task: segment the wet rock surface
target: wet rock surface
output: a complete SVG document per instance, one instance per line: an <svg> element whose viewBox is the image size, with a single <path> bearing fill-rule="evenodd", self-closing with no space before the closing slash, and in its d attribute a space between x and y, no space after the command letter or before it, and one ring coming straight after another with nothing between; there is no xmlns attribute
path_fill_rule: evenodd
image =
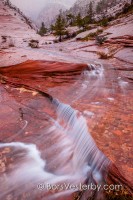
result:
<svg viewBox="0 0 133 200"><path fill-rule="evenodd" d="M133 91L132 82L124 80L121 76L121 70L117 69L117 65L114 69L107 65L105 65L101 75L98 70L102 66L97 65L96 71L91 67L84 64L76 64L42 61L29 61L18 65L0 69L1 79L0 89L1 97L0 102L1 111L0 116L1 122L0 127L1 133L0 137L2 142L6 143L15 142L19 142L36 144L41 153L41 158L54 159L60 150L46 154L45 152L49 146L58 142L58 138L51 137L45 133L53 124L51 117L56 119L54 110L51 101L51 97L58 99L64 103L70 104L72 107L81 112L87 120L88 128L98 146L111 161L115 163L118 168L125 177L130 181L132 181L133 170L132 167L132 146L133 102ZM1 154L0 165L0 170L4 188L6 184L6 176L8 177L15 170L18 165L21 166L21 162L29 162L29 167L31 166L29 158L28 161L25 156L28 149L23 149L16 147L7 146L0 149ZM33 199L33 195L39 199L47 198L47 192L41 192L39 197L38 190L32 188L37 184L37 180L34 182L32 177L31 185L27 181L24 188L20 189L20 193L24 192L20 199ZM10 190L6 198L17 199L18 192L16 193ZM61 163L57 163L55 162L52 168L50 166L49 170L53 170L59 167ZM26 187L34 191L32 194L27 191ZM62 198L73 199L72 195ZM26 169L25 173L32 169ZM44 92L42 97L40 92ZM32 174L34 174L34 170L33 168ZM17 189L19 191L19 189L14 185Z"/></svg>
<svg viewBox="0 0 133 200"><path fill-rule="evenodd" d="M133 48L129 48L131 49L123 49L119 51L119 52L115 54L115 57L120 60L125 61L125 62L133 64L133 59L132 55L133 51Z"/></svg>
<svg viewBox="0 0 133 200"><path fill-rule="evenodd" d="M88 129L96 142L99 149L115 164L126 179L132 182L133 173L132 162L132 154L133 150L132 145L133 119L133 82L132 47L132 23L133 19L131 14L124 18L114 21L115 26L110 25L110 27L105 28L102 34L108 37L107 41L101 46L96 45L95 38L84 42L73 39L61 43L53 44L54 36L50 36L41 38L32 30L28 28L20 19L16 19L14 13L6 8L6 11L0 1L0 17L2 21L1 27L5 27L0 32L0 41L2 44L0 51L0 135L0 141L2 145L0 149L0 199L15 200L19 199L30 200L36 199L40 200L45 199L52 191L41 191L38 194L37 184L43 179L42 175L44 171L45 165L43 161L47 160L49 164L46 163L46 169L58 175L63 167L67 166L73 155L71 147L69 157L65 157L66 153L64 149L69 148L70 141L59 126L55 134L55 121L58 122L55 110L52 103L53 99L57 99L61 102L70 105L78 112L77 117L83 116L86 120ZM39 48L33 49L27 45L31 39L39 40ZM106 60L99 59L98 52L112 55ZM71 200L75 198L71 194L62 197L61 200ZM61 142L59 141L64 141L60 147L55 150L54 146ZM65 159L57 159L59 154L64 155ZM33 159L39 156L41 155L41 160ZM33 144L31 147L21 144ZM53 41L46 46L45 42ZM71 171L72 166L69 166L67 170ZM62 119L61 125L65 124ZM24 33L28 31L28 36ZM53 192L58 194L58 190ZM59 195L56 200L60 200ZM50 147L54 148L49 151ZM15 146L17 141L19 144ZM39 170L35 166L39 166ZM32 149L32 154L29 153Z"/></svg>

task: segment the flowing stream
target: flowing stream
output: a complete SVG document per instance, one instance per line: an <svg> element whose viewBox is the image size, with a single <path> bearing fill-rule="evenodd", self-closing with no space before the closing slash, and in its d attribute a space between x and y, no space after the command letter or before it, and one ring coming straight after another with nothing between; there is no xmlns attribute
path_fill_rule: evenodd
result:
<svg viewBox="0 0 133 200"><path fill-rule="evenodd" d="M12 152L11 156L14 159L6 173L6 180L2 177L0 180L0 185L3 185L0 189L0 199L20 199L21 195L26 194L28 200L33 199L37 199L37 195L44 193L44 196L39 199L65 199L65 196L72 199L71 194L72 194L79 190L80 184L104 184L108 171L108 167L111 162L98 148L94 140L89 132L86 120L82 113L67 104L61 102L55 98L51 98L49 103L52 108L53 115L48 114L47 118L48 126L42 125L41 129L36 130L37 137L35 134L34 137L35 143L27 141L20 142L15 140L17 136L22 134L34 121L30 122L26 119L23 120L22 128L17 134L10 137L10 142L6 143L0 143L0 147L3 151ZM89 86L90 90L95 89L94 93L97 92L97 85L104 82L104 71L102 66L98 64L94 65L90 65L88 70L83 71L81 75L84 79L80 87L76 90L77 94L76 98L72 102L76 101L86 94L88 91L87 87ZM57 189L53 193L48 187L52 186ZM82 196L82 200L86 200L89 194ZM43 147L40 151L38 145L40 142ZM72 184L76 187L74 189L70 188ZM97 199L101 198L100 194L95 198ZM33 190L33 195L29 194ZM92 81L90 86L90 80Z"/></svg>

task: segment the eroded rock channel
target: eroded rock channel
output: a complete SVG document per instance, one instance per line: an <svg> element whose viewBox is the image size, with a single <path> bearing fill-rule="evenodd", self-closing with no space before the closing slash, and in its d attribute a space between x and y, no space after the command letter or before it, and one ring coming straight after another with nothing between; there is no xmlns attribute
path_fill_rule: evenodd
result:
<svg viewBox="0 0 133 200"><path fill-rule="evenodd" d="M131 176L132 178L131 157L132 139L131 132L133 120L133 100L132 81L125 81L120 76L120 70L115 70L109 66L103 66L99 63L91 64L75 64L50 61L28 61L21 64L4 68L0 68L0 76L1 80L0 85L0 127L1 131L0 156L0 172L1 176L0 183L0 199L9 199L13 200L22 199L36 199L40 200L45 199L71 199L112 199L118 196L122 199L123 195L127 195L127 199L131 199ZM102 185L121 184L123 188L119 191L99 190L83 190L79 191L80 184L87 184ZM47 190L46 185L49 184L60 187ZM78 186L74 189L70 188L71 185ZM37 184L41 184L39 189ZM64 187L65 182L67 189Z"/></svg>

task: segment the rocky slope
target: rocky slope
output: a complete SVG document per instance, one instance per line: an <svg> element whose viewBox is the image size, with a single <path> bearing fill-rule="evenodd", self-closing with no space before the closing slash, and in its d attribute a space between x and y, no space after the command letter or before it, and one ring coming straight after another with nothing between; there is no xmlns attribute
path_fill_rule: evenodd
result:
<svg viewBox="0 0 133 200"><path fill-rule="evenodd" d="M87 13L89 6L88 6L90 2L92 2L91 0L77 0L73 6L73 8L72 6L68 12L73 13L74 15L78 15L76 14L81 13L83 16ZM95 0L97 1L93 1L93 7L94 9L95 7L100 0Z"/></svg>
<svg viewBox="0 0 133 200"><path fill-rule="evenodd" d="M53 40L53 36L52 36L47 39L48 38L43 38L36 34L36 30L32 29L34 28L28 25L26 21L22 14L16 9L12 8L13 7L6 4L5 6L5 1L0 1L0 22L1 20L0 27L0 50L1 60L0 58L1 65L6 65L6 63L3 59L5 55L5 52L7 52L6 54L7 58L7 62L15 63L16 62L21 62L21 60L26 59L25 50L29 50L32 48L28 45L32 42L30 41L35 41L35 43L39 41L39 46L47 41L49 41ZM16 59L12 58L12 55L16 55L15 52L20 52L20 55L15 58ZM11 54L9 53L11 50Z"/></svg>
<svg viewBox="0 0 133 200"><path fill-rule="evenodd" d="M34 30L32 25L24 15L23 17L23 14L9 4L6 4L5 1L0 1L0 18L1 22L0 27L1 29L0 34L0 38L1 48L13 47L14 46L20 47L26 44L25 41L33 37L33 38L36 37L35 30Z"/></svg>
<svg viewBox="0 0 133 200"><path fill-rule="evenodd" d="M100 3L100 0L98 0L94 1L90 0L77 0L74 5L74 6L70 8L67 12L69 13L73 13L74 15L78 15L76 14L81 13L82 16L85 16L87 14L89 7L89 3L92 2L93 2L93 11L96 12L96 7L99 1ZM107 1L108 5L108 10L107 8L106 13L111 13L111 15L112 15L121 11L121 10L125 4L126 3L131 3L131 0L109 0ZM101 16L95 16L95 20L96 19Z"/></svg>
<svg viewBox="0 0 133 200"><path fill-rule="evenodd" d="M5 4L3 5L7 5L10 9L19 14L19 15L28 26L33 29L36 29L36 27L34 23L32 23L32 21L25 15L24 14L20 9L13 4L12 5L12 1L10 0L3 0L1 1Z"/></svg>

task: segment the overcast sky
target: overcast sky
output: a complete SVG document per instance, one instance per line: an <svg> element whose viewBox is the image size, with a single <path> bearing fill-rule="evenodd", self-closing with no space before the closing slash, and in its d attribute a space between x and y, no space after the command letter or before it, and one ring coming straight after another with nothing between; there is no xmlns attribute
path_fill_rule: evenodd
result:
<svg viewBox="0 0 133 200"><path fill-rule="evenodd" d="M69 7L73 5L73 3L77 0L10 0L12 3L13 4L18 7L20 8L20 11L21 9L24 13L33 18L33 17L35 18L45 6L47 3L51 3L55 2L64 4L62 5L67 5L67 7Z"/></svg>

